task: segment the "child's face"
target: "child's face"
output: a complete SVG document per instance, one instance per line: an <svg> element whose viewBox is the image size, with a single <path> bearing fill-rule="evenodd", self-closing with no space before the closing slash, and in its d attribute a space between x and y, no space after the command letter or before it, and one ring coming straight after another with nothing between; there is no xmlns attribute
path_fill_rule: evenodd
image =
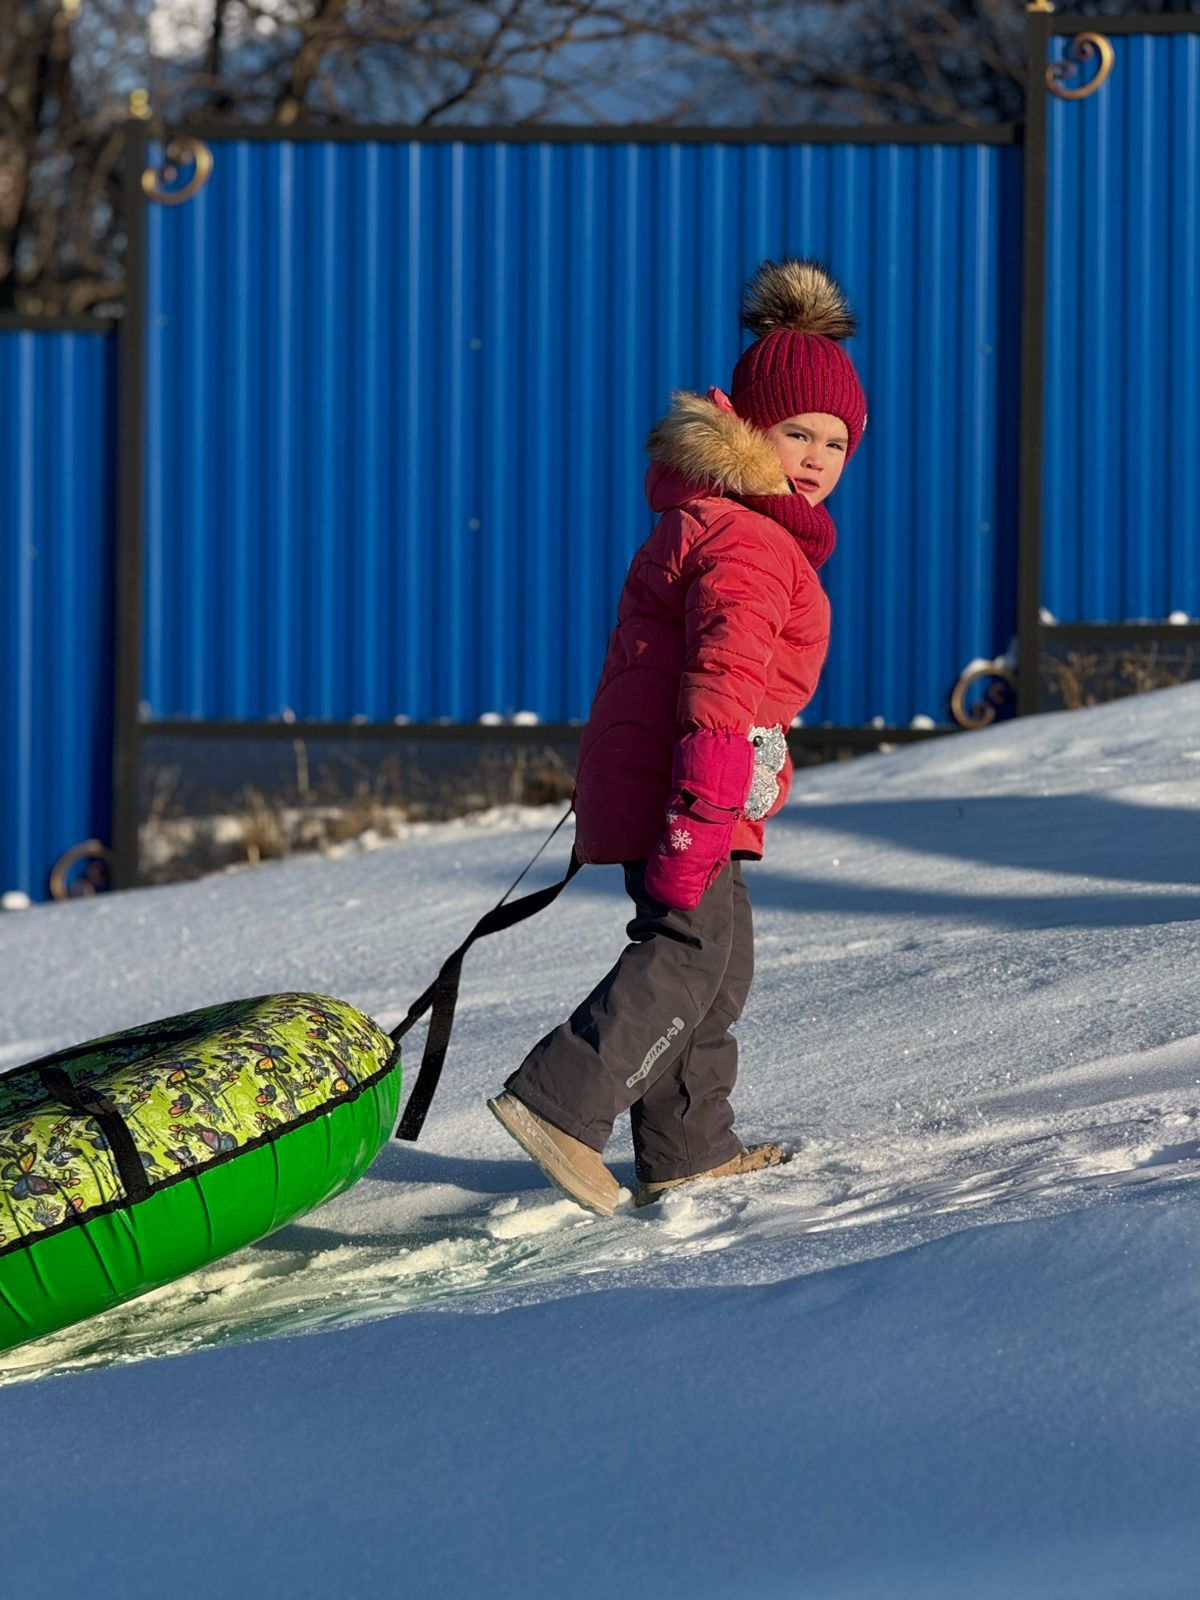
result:
<svg viewBox="0 0 1200 1600"><path fill-rule="evenodd" d="M842 419L828 414L806 413L788 418L766 430L766 436L776 449L785 473L796 482L798 490L815 506L825 499L836 485L845 464L848 445L848 431Z"/></svg>

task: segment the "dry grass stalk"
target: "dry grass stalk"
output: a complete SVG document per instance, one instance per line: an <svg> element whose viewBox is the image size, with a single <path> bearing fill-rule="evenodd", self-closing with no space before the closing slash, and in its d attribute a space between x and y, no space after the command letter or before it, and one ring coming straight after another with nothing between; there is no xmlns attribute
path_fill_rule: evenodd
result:
<svg viewBox="0 0 1200 1600"><path fill-rule="evenodd" d="M316 784L311 783L305 741L296 739L297 782L269 793L253 784L242 785L230 804L203 815L185 815L179 767L165 767L156 772L140 840L142 882L155 883L180 881L240 865L255 865L302 851L332 852L353 839L369 845L395 836L413 822L442 821L498 806L566 803L573 789L574 771L555 748L485 746L470 774L431 774L410 756L389 755L373 769L352 753L342 756L343 777L328 763L321 763Z"/></svg>
<svg viewBox="0 0 1200 1600"><path fill-rule="evenodd" d="M1133 695L1176 686L1194 678L1200 670L1200 646L1182 641L1177 644L1155 640L1140 648L1068 648L1062 656L1044 654L1041 664L1043 685L1051 699L1066 709L1082 709Z"/></svg>

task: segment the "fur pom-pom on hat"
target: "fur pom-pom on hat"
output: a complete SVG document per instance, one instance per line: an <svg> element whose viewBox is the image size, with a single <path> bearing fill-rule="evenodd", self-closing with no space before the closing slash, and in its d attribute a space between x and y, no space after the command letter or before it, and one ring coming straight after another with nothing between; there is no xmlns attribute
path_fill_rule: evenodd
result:
<svg viewBox="0 0 1200 1600"><path fill-rule="evenodd" d="M767 259L760 265L745 292L741 316L742 324L758 338L782 328L806 334L817 334L840 341L853 337L858 326L841 288L822 264L812 258L786 258L778 263Z"/></svg>

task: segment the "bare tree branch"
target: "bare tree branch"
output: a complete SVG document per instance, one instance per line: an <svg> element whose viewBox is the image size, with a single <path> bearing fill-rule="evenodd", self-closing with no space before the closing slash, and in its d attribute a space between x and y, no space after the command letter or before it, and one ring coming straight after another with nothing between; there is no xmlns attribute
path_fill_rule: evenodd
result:
<svg viewBox="0 0 1200 1600"><path fill-rule="evenodd" d="M178 38L159 34L172 15L149 0L0 0L0 309L121 313L123 236L121 183L131 64L147 90L156 134L185 121L334 125L375 122L425 127L488 122L524 127L555 120L612 127L622 123L779 125L803 122L950 122L974 128L1023 116L1025 0L761 0L553 0L205 0L204 22L175 20ZM1079 0L1081 17L1189 9L1189 0Z"/></svg>

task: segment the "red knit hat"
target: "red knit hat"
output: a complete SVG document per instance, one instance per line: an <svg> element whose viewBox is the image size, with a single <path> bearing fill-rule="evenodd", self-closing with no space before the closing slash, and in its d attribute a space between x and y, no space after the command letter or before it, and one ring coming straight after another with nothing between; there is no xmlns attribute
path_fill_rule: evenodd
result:
<svg viewBox="0 0 1200 1600"><path fill-rule="evenodd" d="M758 338L741 354L734 371L730 394L734 409L740 416L765 430L791 416L811 412L840 416L848 430L847 460L853 454L868 420L865 396L852 361L837 341L852 337L858 327L841 289L819 261L790 257L780 262L763 261L746 291L741 320Z"/></svg>

